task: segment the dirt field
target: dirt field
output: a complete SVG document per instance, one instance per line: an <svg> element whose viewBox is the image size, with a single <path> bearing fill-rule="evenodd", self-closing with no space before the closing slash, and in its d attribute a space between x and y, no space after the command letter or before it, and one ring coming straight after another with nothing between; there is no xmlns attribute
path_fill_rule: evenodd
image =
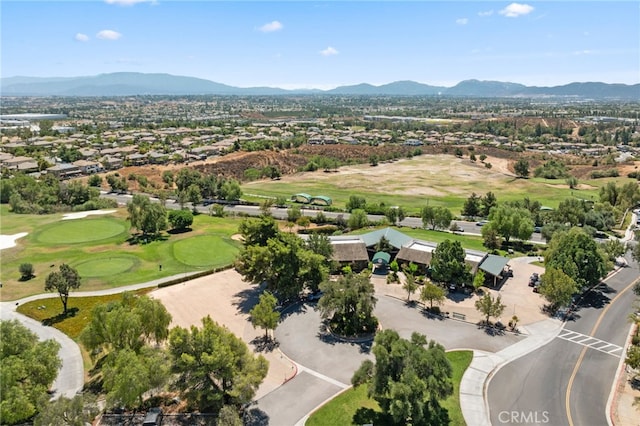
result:
<svg viewBox="0 0 640 426"><path fill-rule="evenodd" d="M251 343L255 338L264 336L264 331L260 329L254 329L249 320L249 311L257 301L257 286L245 282L235 270L231 269L222 272L192 280L188 282L156 290L150 293L150 296L159 300L163 303L173 318L171 326L189 327L192 325L201 326L201 319L209 315L216 322L227 327L230 331L245 341L254 352L263 354L269 362L269 372L259 389L256 398L263 396L279 386L286 380L294 376L296 372L295 367L278 349L270 351L258 351L256 345Z"/></svg>

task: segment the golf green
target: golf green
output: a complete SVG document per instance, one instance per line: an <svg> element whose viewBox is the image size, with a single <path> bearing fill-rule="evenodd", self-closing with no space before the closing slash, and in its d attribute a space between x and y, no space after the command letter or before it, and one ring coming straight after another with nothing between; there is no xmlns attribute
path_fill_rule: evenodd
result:
<svg viewBox="0 0 640 426"><path fill-rule="evenodd" d="M44 229L35 236L38 242L49 244L69 244L84 243L94 241L98 241L113 237L126 231L125 223L114 219L101 218L86 220L79 219L63 221L50 225Z"/></svg>
<svg viewBox="0 0 640 426"><path fill-rule="evenodd" d="M175 258L179 261L187 265L201 267L199 266L216 267L232 263L238 252L238 248L229 241L227 241L220 236L204 235L175 242L173 249Z"/></svg>
<svg viewBox="0 0 640 426"><path fill-rule="evenodd" d="M74 265L81 277L91 278L115 275L129 271L139 261L133 256L124 256L120 255L115 257L110 257L105 254L103 256L84 261L78 264Z"/></svg>

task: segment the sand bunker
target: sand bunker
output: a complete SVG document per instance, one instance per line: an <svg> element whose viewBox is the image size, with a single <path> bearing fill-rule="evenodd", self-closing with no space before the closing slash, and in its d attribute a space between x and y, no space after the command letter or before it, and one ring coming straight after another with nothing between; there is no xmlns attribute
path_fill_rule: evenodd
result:
<svg viewBox="0 0 640 426"><path fill-rule="evenodd" d="M111 214L116 212L116 210L94 210L90 211L87 211L71 213L65 214L62 219L63 220L67 220L83 218L88 217L86 216L90 215Z"/></svg>
<svg viewBox="0 0 640 426"><path fill-rule="evenodd" d="M6 249L9 248L16 246L16 240L25 236L29 234L27 232L23 232L21 233L10 235L0 235L0 250Z"/></svg>

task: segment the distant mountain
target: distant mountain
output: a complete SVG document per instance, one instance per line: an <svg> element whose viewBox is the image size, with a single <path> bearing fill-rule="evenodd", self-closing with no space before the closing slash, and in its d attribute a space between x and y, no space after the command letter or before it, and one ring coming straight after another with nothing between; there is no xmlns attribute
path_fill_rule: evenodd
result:
<svg viewBox="0 0 640 426"><path fill-rule="evenodd" d="M433 86L412 81L399 81L377 86L365 83L347 86L342 86L329 90L291 90L269 87L240 88L198 78L156 73L142 73L120 72L94 76L45 78L31 77L12 77L0 79L0 96L120 96L143 95L290 95L316 94L339 95L383 96L431 96L435 95L469 97L568 97L600 99L640 100L640 85L610 84L596 82L572 83L563 86L547 87L526 86L522 84L494 81L465 80L452 87Z"/></svg>

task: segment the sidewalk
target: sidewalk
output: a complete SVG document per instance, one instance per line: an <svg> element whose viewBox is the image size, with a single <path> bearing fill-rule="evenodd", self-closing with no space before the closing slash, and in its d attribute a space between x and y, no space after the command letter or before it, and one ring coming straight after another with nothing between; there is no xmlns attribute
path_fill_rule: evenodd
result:
<svg viewBox="0 0 640 426"><path fill-rule="evenodd" d="M16 320L33 332L42 340L53 339L60 343L61 347L59 355L63 363L52 386L56 396L63 396L71 398L84 387L84 369L82 356L79 347L76 342L63 333L53 327L45 326L38 322L17 312L17 306L36 300L59 297L57 292L39 294L8 302L0 302L0 319L5 320ZM79 292L71 292L69 297L80 297L99 296L113 294L145 288L153 288L164 282L191 275L195 273L180 274L138 284L95 291Z"/></svg>
<svg viewBox="0 0 640 426"><path fill-rule="evenodd" d="M496 353L490 353L479 351L474 351L473 360L463 376L460 384L460 403L464 418L467 424L477 426L490 426L489 408L485 398L485 392L493 375L504 365L521 357L546 344L555 338L564 326L562 321L555 319L547 319L522 327L527 338Z"/></svg>

